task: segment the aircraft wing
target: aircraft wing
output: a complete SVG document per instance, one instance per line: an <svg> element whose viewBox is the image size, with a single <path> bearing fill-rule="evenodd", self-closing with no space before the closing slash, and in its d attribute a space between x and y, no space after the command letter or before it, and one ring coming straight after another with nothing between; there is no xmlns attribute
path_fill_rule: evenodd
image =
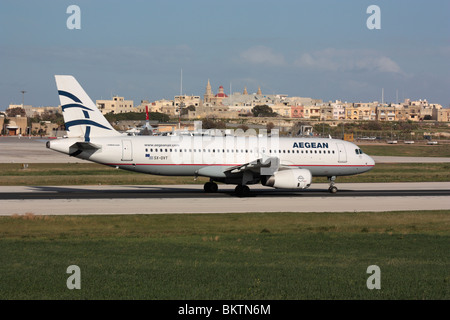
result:
<svg viewBox="0 0 450 320"><path fill-rule="evenodd" d="M225 170L224 173L229 173L233 174L242 173L249 171L263 175L271 175L278 170L280 166L280 162L279 158L275 157L267 157L263 158L260 158L250 162L237 166L231 167Z"/></svg>

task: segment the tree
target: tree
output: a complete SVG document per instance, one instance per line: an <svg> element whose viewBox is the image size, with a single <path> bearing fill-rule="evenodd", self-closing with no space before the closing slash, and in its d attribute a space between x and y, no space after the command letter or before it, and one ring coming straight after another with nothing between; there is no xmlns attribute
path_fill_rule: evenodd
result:
<svg viewBox="0 0 450 320"><path fill-rule="evenodd" d="M212 118L204 118L202 122L202 128L205 129L225 129L226 127L226 126L225 122L221 120L217 120Z"/></svg>
<svg viewBox="0 0 450 320"><path fill-rule="evenodd" d="M268 122L266 125L267 134L270 134L271 132L271 131L275 126L273 122Z"/></svg>
<svg viewBox="0 0 450 320"><path fill-rule="evenodd" d="M251 112L252 112L254 117L276 117L277 115L277 113L273 112L272 108L267 105L259 105L252 108Z"/></svg>
<svg viewBox="0 0 450 320"><path fill-rule="evenodd" d="M249 126L245 124L241 124L236 128L242 129L244 132L248 130L249 128Z"/></svg>
<svg viewBox="0 0 450 320"><path fill-rule="evenodd" d="M134 112L128 112L124 113L119 113L117 114L113 113L109 113L105 115L105 118L111 123L115 123L116 121L127 120L145 120L146 116L145 112L140 113ZM156 112L149 112L149 119L152 120L156 120L160 122L168 122L171 118L167 115L162 113Z"/></svg>
<svg viewBox="0 0 450 320"><path fill-rule="evenodd" d="M195 111L196 109L194 105L190 105L190 106L181 109L181 116L188 115L188 112L191 111Z"/></svg>
<svg viewBox="0 0 450 320"><path fill-rule="evenodd" d="M14 117L20 115L18 116L26 117L26 113L24 109L20 107L16 108L11 108L6 110L6 112L5 112L8 117Z"/></svg>

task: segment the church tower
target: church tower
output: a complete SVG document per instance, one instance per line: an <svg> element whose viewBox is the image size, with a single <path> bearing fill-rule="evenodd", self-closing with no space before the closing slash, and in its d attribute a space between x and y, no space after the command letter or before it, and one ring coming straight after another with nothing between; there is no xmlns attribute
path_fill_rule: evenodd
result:
<svg viewBox="0 0 450 320"><path fill-rule="evenodd" d="M206 89L204 96L204 103L210 103L212 98L214 97L214 95L212 91L209 79L207 84Z"/></svg>
<svg viewBox="0 0 450 320"><path fill-rule="evenodd" d="M248 88L244 87L243 95L248 95L247 89Z"/></svg>
<svg viewBox="0 0 450 320"><path fill-rule="evenodd" d="M262 93L260 87L258 87L257 95L262 95Z"/></svg>

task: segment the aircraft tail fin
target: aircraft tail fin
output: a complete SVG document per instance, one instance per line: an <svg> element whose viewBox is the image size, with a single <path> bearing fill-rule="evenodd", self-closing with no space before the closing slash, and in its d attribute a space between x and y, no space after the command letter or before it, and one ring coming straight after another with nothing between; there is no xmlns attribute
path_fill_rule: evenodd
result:
<svg viewBox="0 0 450 320"><path fill-rule="evenodd" d="M115 130L103 115L78 82L73 76L65 75L55 75L56 82L64 119L66 129L68 137L78 137L83 138L85 142L90 142L90 137L116 136L121 134Z"/></svg>

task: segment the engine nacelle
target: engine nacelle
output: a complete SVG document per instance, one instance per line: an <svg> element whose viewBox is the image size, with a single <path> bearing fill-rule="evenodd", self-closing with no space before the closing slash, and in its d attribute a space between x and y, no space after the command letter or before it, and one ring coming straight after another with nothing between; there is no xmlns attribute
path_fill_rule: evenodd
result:
<svg viewBox="0 0 450 320"><path fill-rule="evenodd" d="M264 184L266 186L283 189L288 189L297 188L304 189L309 187L311 183L312 179L312 175L310 171L306 169L288 169L275 172L274 175L270 176Z"/></svg>

